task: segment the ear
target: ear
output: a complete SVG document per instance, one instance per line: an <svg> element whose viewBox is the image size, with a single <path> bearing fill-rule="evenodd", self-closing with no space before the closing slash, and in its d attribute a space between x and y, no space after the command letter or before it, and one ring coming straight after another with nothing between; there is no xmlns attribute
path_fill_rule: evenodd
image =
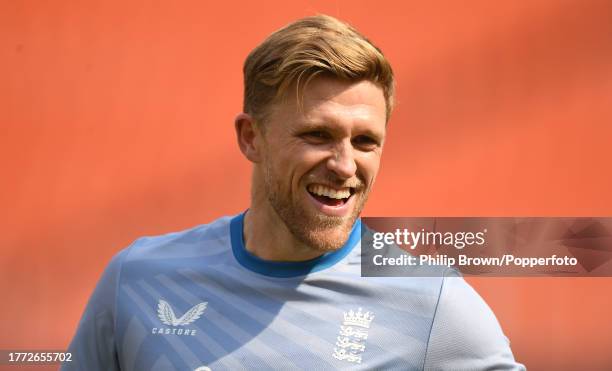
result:
<svg viewBox="0 0 612 371"><path fill-rule="evenodd" d="M260 162L262 157L261 148L262 139L261 137L262 133L257 127L255 121L251 115L244 113L240 113L235 119L235 127L238 144L242 153L244 154L247 159L254 163Z"/></svg>

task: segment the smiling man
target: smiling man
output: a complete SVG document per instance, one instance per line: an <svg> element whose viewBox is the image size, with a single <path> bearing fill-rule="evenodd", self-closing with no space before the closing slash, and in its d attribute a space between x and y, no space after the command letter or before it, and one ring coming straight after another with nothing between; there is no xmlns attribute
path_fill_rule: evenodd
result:
<svg viewBox="0 0 612 371"><path fill-rule="evenodd" d="M245 82L244 112L236 116L235 129L240 150L253 165L251 204L246 212L181 232L138 240L111 261L89 302L69 350L74 358L62 366L66 369L95 370L186 370L297 369L320 370L347 369L415 370L428 369L478 370L485 369L523 369L514 360L507 341L490 309L470 287L450 270L435 277L403 278L361 278L360 215L378 173L389 118L393 107L394 83L392 68L378 49L349 25L325 15L301 19L272 34L248 56L244 66Z"/></svg>
<svg viewBox="0 0 612 371"><path fill-rule="evenodd" d="M299 100L294 90L280 102L272 104L265 121L258 123L251 114L243 113L235 120L240 147L246 157L255 164L254 168L251 207L245 217L245 236L248 251L261 258L276 261L304 261L338 249L344 244L366 201L378 171L386 128L386 106L383 89L374 82L366 80L353 82L322 75L314 78L306 85L298 88L303 93Z"/></svg>

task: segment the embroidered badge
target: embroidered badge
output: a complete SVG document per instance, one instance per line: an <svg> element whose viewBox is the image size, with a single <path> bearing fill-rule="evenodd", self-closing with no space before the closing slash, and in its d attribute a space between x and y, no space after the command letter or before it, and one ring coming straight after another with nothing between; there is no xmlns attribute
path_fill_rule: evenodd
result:
<svg viewBox="0 0 612 371"><path fill-rule="evenodd" d="M349 312L344 312L344 319L340 327L339 333L332 356L336 359L354 363L361 363L362 359L362 354L365 350L365 341L368 337L368 331L375 314L371 312L363 312L361 307L356 312L351 309Z"/></svg>

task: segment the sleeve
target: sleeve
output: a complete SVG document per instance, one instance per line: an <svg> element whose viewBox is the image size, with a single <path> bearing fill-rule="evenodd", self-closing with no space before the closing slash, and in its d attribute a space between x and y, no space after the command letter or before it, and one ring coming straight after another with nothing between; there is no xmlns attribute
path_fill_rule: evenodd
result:
<svg viewBox="0 0 612 371"><path fill-rule="evenodd" d="M114 257L106 268L93 293L89 300L84 313L81 318L75 335L72 340L68 350L72 355L72 362L63 362L61 370L69 371L76 370L120 370L115 343L115 309L116 295L122 260L127 250L123 250Z"/></svg>
<svg viewBox="0 0 612 371"><path fill-rule="evenodd" d="M525 370L524 365L515 362L509 343L492 311L484 301L464 279L455 275L444 278L428 344L424 368L426 370Z"/></svg>

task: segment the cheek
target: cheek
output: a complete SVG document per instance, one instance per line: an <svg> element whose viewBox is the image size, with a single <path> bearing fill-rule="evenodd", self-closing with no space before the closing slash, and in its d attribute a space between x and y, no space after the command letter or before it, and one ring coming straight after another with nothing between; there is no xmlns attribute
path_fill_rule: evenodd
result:
<svg viewBox="0 0 612 371"><path fill-rule="evenodd" d="M306 148L302 148L300 152L296 152L296 157L298 157L302 167L308 167L312 168L318 164L324 162L329 156L329 152L321 149L315 149L311 147Z"/></svg>
<svg viewBox="0 0 612 371"><path fill-rule="evenodd" d="M318 151L311 150L300 146L292 146L278 152L273 155L269 156L268 160L273 169L274 175L281 187L286 188L286 190L299 188L304 178L316 168L325 159L325 155Z"/></svg>
<svg viewBox="0 0 612 371"><path fill-rule="evenodd" d="M380 165L380 156L375 154L364 154L363 157L358 159L358 167L361 171L363 177L370 183L374 181L378 173Z"/></svg>
<svg viewBox="0 0 612 371"><path fill-rule="evenodd" d="M301 145L303 146L295 146L286 150L285 154L294 171L300 176L301 176L311 171L326 160L328 152L323 150L314 148L311 146Z"/></svg>

